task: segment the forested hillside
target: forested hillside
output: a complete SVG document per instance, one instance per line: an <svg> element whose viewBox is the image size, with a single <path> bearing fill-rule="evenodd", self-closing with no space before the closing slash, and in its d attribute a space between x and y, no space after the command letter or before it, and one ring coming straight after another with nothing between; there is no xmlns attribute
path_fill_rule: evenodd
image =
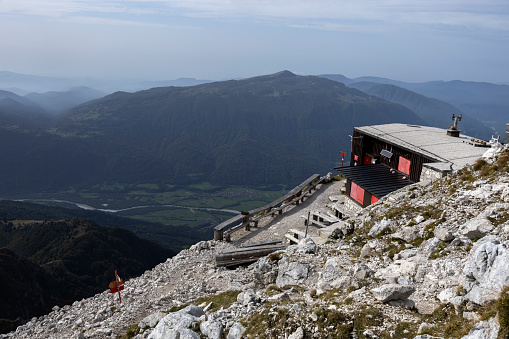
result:
<svg viewBox="0 0 509 339"><path fill-rule="evenodd" d="M6 147L0 149L0 157L11 160L1 164L1 185L8 191L52 190L69 186L90 185L112 180L130 183L189 183L207 181L217 184L268 185L294 185L313 172L327 172L338 163L338 148L347 149L351 146L349 136L354 126L395 122L421 124L425 122L407 108L347 87L335 81L311 76L298 76L289 72L235 81L219 82L190 87L166 87L131 93L119 92L74 108L56 121L53 128L43 131L29 131L17 129L0 129L0 139Z"/></svg>

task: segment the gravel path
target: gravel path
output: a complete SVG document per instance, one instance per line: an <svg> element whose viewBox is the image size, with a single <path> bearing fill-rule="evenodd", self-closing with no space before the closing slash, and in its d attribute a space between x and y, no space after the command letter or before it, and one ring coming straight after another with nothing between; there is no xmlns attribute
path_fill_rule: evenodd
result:
<svg viewBox="0 0 509 339"><path fill-rule="evenodd" d="M231 235L231 239L233 243L255 242L276 239L284 239L284 234L290 229L296 229L305 232L305 220L309 211L320 211L324 213L331 211L326 205L332 201L328 200L330 196L339 196L339 203L344 199L344 195L341 195L340 190L345 183L344 181L334 181L327 184L318 185L316 190L305 198L303 202L298 205L292 205L285 208L282 214L277 214L273 217L269 216L260 220L258 227L251 227L250 232L243 229L239 230ZM318 236L318 227L314 226L309 226L308 233L313 237Z"/></svg>

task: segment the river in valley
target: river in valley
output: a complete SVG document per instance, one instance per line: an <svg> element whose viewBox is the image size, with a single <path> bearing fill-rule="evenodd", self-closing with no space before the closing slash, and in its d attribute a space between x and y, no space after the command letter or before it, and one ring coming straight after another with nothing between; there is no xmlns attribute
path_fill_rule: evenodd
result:
<svg viewBox="0 0 509 339"><path fill-rule="evenodd" d="M17 199L13 201L30 202L41 202L57 204L68 204L73 205L79 208L87 210L93 210L111 213L117 213L121 214L121 212L129 211L137 209L156 208L176 208L194 210L215 211L229 213L236 215L240 213L239 211L227 209L221 209L206 207L183 206L179 205L147 205L135 206L127 208L121 209L108 209L106 205L104 208L97 208L84 204L65 200L49 199Z"/></svg>

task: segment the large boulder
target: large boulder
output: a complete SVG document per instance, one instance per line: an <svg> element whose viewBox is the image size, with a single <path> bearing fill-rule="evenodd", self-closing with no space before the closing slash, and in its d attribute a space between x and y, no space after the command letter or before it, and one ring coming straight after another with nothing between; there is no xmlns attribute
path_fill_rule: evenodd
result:
<svg viewBox="0 0 509 339"><path fill-rule="evenodd" d="M387 284L371 290L376 299L384 303L393 300L403 300L408 298L415 290L415 288L411 286L395 284Z"/></svg>
<svg viewBox="0 0 509 339"><path fill-rule="evenodd" d="M305 263L294 260L287 257L283 257L279 262L278 269L278 274L276 280L276 285L279 287L283 287L289 285L298 285L303 283L308 277L311 273L311 268L309 263Z"/></svg>
<svg viewBox="0 0 509 339"><path fill-rule="evenodd" d="M207 336L207 338L216 339L222 339L224 336L224 330L221 322L220 322L216 320L211 320L207 321L204 321L200 323L200 329L201 333Z"/></svg>
<svg viewBox="0 0 509 339"><path fill-rule="evenodd" d="M138 326L142 329L146 327L152 327L156 326L159 321L166 316L166 314L162 312L158 311L149 315L139 322Z"/></svg>
<svg viewBox="0 0 509 339"><path fill-rule="evenodd" d="M187 338L200 338L198 334L197 334L188 328L195 322L198 321L199 317L205 314L202 309L193 305L191 305L179 311L170 313L159 321L154 329L148 337L148 339Z"/></svg>
<svg viewBox="0 0 509 339"><path fill-rule="evenodd" d="M416 227L403 227L402 229L395 233L390 236L394 239L398 239L402 240L406 242L410 242L418 238L420 235L419 229Z"/></svg>
<svg viewBox="0 0 509 339"><path fill-rule="evenodd" d="M385 231L390 230L391 225L393 224L392 220L383 219L382 221L378 222L375 223L368 233L369 238L370 237L375 237L379 235Z"/></svg>
<svg viewBox="0 0 509 339"><path fill-rule="evenodd" d="M355 226L356 225L352 222L348 222L340 221L330 225L328 228L332 228L333 230L330 237L334 239L340 239L345 237L349 235L354 232Z"/></svg>
<svg viewBox="0 0 509 339"><path fill-rule="evenodd" d="M480 218L476 218L470 220L460 227L459 232L460 234L465 236L473 240L482 238L491 232L495 227L488 219L482 217Z"/></svg>
<svg viewBox="0 0 509 339"><path fill-rule="evenodd" d="M317 287L321 289L346 288L352 283L352 279L346 272L342 267L342 260L337 257L332 257L325 262L324 268L320 275L318 280Z"/></svg>
<svg viewBox="0 0 509 339"><path fill-rule="evenodd" d="M297 252L300 253L307 254L305 253L312 254L316 253L317 249L317 245L315 243L312 239L308 237L308 238L301 239L297 246Z"/></svg>
<svg viewBox="0 0 509 339"><path fill-rule="evenodd" d="M276 283L277 273L277 265L272 262L268 257L264 257L257 261L254 267L253 272L253 276L256 284L264 286Z"/></svg>
<svg viewBox="0 0 509 339"><path fill-rule="evenodd" d="M235 322L231 327L228 333L227 339L241 339L242 335L245 330L244 326L238 322Z"/></svg>
<svg viewBox="0 0 509 339"><path fill-rule="evenodd" d="M453 240L454 238L453 234L452 233L449 229L449 228L444 225L443 226L439 226L435 228L434 232L434 236L441 241L448 242Z"/></svg>
<svg viewBox="0 0 509 339"><path fill-rule="evenodd" d="M487 301L497 299L501 290L505 285L509 285L509 241L501 243L497 240L492 239L480 244L470 255L463 269L464 279L464 287L467 291L466 298L478 304L482 304Z"/></svg>
<svg viewBox="0 0 509 339"><path fill-rule="evenodd" d="M363 264L355 264L349 271L350 276L351 276L357 279L366 279L371 276L373 272L367 265Z"/></svg>

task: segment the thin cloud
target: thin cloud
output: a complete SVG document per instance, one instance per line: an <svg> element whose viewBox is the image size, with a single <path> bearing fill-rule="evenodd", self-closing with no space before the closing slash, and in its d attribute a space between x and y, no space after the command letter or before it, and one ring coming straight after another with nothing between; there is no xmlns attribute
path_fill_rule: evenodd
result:
<svg viewBox="0 0 509 339"><path fill-rule="evenodd" d="M199 19L243 19L272 22L287 26L329 30L364 31L371 29L380 30L380 27L400 29L401 25L407 27L418 26L433 29L448 27L452 29L467 29L501 31L509 31L509 2L500 0L489 0L481 2L474 0L351 0L318 0L313 2L301 0L165 0L129 0L125 1L109 0L100 1L96 0L1 0L0 5L0 14L34 15L52 17L102 17L110 15L113 20L127 20L121 16L130 15L129 22L152 22L152 17L185 17Z"/></svg>

